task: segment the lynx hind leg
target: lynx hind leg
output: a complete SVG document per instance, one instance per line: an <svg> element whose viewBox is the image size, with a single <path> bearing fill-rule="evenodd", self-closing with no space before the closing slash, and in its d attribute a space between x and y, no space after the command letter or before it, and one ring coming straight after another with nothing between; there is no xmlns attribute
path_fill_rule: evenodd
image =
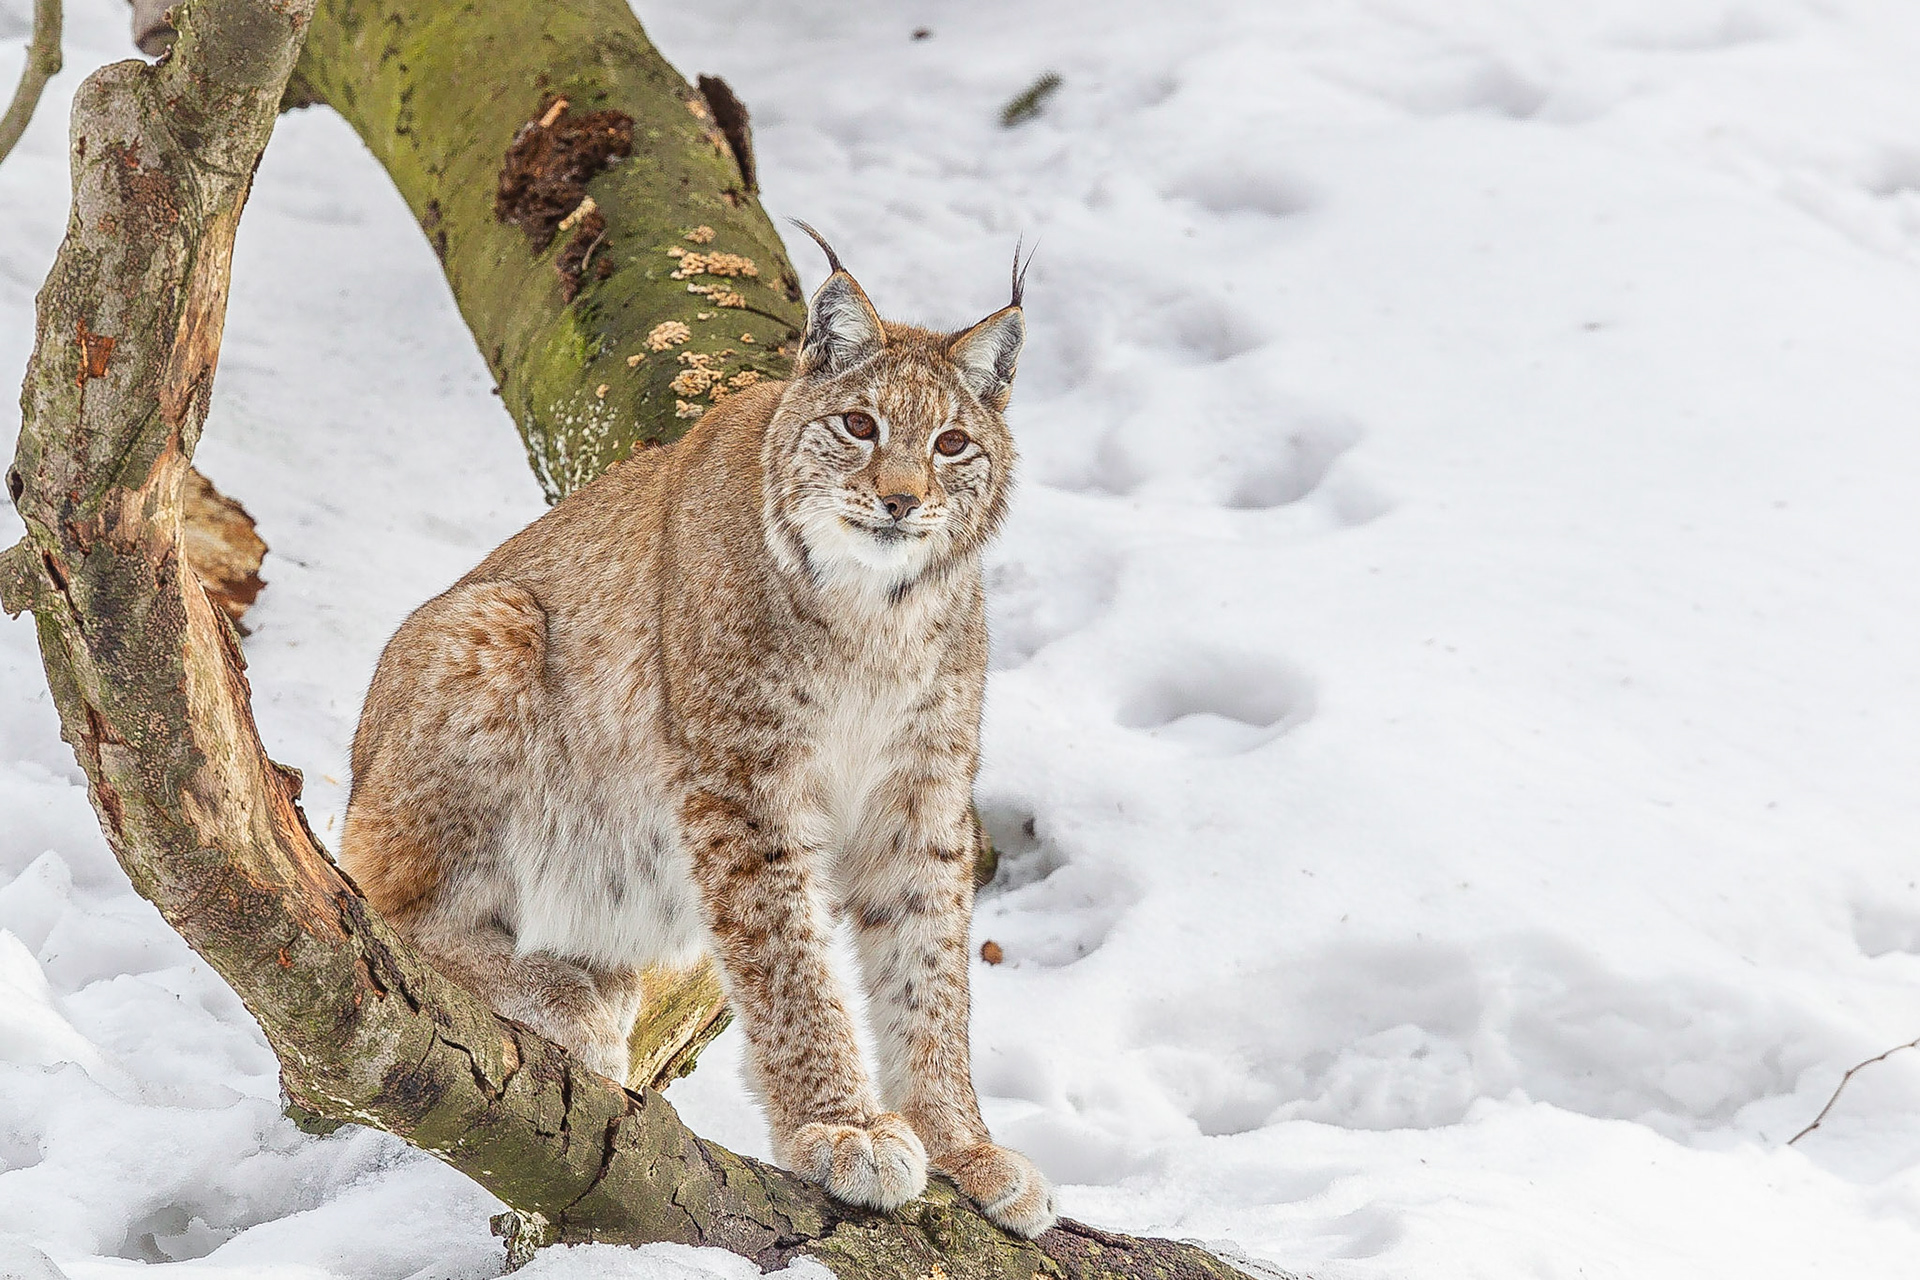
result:
<svg viewBox="0 0 1920 1280"><path fill-rule="evenodd" d="M406 700L435 716L438 739L460 754L482 754L524 737L533 727L543 699L548 617L528 590L512 583L495 582L457 586L423 607L402 630L417 628L404 674L414 686L402 692Z"/></svg>
<svg viewBox="0 0 1920 1280"><path fill-rule="evenodd" d="M366 699L353 744L353 783L338 859L377 909L401 924L403 916L444 914L446 886L478 858L510 772L536 734L545 685L546 615L528 591L510 583L482 583L454 588L424 605L406 620L382 654Z"/></svg>
<svg viewBox="0 0 1920 1280"><path fill-rule="evenodd" d="M521 1023L561 1045L591 1069L625 1085L630 1067L629 1036L642 1001L642 984L637 970L595 970L544 951L517 956L512 935L496 925L487 924L461 929L440 926L418 940L420 947L441 971L482 997L497 1013Z"/></svg>

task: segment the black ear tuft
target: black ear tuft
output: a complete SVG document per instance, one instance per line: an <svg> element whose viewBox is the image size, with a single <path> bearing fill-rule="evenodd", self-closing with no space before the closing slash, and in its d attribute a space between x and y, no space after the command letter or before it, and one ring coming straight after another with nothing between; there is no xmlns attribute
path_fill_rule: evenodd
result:
<svg viewBox="0 0 1920 1280"><path fill-rule="evenodd" d="M1010 306L1017 308L1023 307L1024 283L1027 272L1031 265L1034 251L1028 251L1024 265L1021 259L1022 239L1017 242L1013 257Z"/></svg>
<svg viewBox="0 0 1920 1280"><path fill-rule="evenodd" d="M815 228L800 219L789 217L787 220L810 236L826 255L831 273L840 273L846 271L833 248Z"/></svg>

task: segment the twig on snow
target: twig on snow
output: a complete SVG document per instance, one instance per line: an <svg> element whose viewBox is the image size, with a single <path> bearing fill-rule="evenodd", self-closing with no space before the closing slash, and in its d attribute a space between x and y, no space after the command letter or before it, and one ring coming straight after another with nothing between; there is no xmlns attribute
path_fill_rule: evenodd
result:
<svg viewBox="0 0 1920 1280"><path fill-rule="evenodd" d="M1920 1049L1920 1036L1916 1039L1893 1047L1875 1056L1860 1062L1849 1068L1844 1074L1826 1103L1812 1122L1788 1140L1787 1145L1792 1145L1820 1126L1839 1099L1842 1093L1855 1074L1866 1067L1885 1060L1895 1053L1907 1049Z"/></svg>

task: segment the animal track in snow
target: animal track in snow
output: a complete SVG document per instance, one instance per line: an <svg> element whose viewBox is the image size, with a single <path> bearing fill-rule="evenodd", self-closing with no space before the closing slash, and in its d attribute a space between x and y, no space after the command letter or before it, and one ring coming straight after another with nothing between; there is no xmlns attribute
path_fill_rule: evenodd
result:
<svg viewBox="0 0 1920 1280"><path fill-rule="evenodd" d="M1312 715L1314 700L1311 682L1303 675L1270 659L1253 656L1201 652L1190 656L1148 681L1121 705L1115 719L1121 724L1162 740L1180 743L1201 754L1232 755L1255 749L1306 720Z"/></svg>
<svg viewBox="0 0 1920 1280"><path fill-rule="evenodd" d="M1920 914L1881 903L1867 903L1855 907L1853 914L1853 933L1856 944L1864 955L1872 959L1895 954L1920 955Z"/></svg>
<svg viewBox="0 0 1920 1280"><path fill-rule="evenodd" d="M1622 23L1609 43L1618 48L1649 53L1712 53L1744 46L1775 38L1781 33L1749 6L1736 5L1702 22L1698 13L1689 14L1683 5L1673 7L1663 28L1657 26L1644 15L1630 24ZM1646 12L1656 14L1662 11L1656 6Z"/></svg>
<svg viewBox="0 0 1920 1280"><path fill-rule="evenodd" d="M1141 897L1141 888L1117 868L1071 862L1027 809L986 800L980 803L981 818L1002 857L993 880L981 892L975 932L1001 943L1007 963L1062 968L1094 952L1105 942L1113 927Z"/></svg>
<svg viewBox="0 0 1920 1280"><path fill-rule="evenodd" d="M1550 89L1499 58L1467 53L1450 59L1429 60L1412 69L1375 68L1351 69L1331 76L1338 82L1372 94L1415 115L1433 117L1467 113L1488 113L1514 120L1529 120L1539 116L1553 95Z"/></svg>
<svg viewBox="0 0 1920 1280"><path fill-rule="evenodd" d="M1175 340L1174 352L1204 363L1220 363L1258 348L1269 339L1261 325L1250 312L1232 305L1209 293L1191 291L1162 301L1155 310L1157 320Z"/></svg>
<svg viewBox="0 0 1920 1280"><path fill-rule="evenodd" d="M1209 167L1195 170L1167 188L1164 193L1172 197L1189 199L1207 212L1218 215L1250 214L1269 217L1284 217L1304 212L1313 207L1315 199L1307 183L1296 176L1254 163L1229 168Z"/></svg>
<svg viewBox="0 0 1920 1280"><path fill-rule="evenodd" d="M1874 172L1864 184L1869 194L1884 199L1897 199L1920 194L1920 151L1905 149L1889 152L1882 156Z"/></svg>
<svg viewBox="0 0 1920 1280"><path fill-rule="evenodd" d="M994 878L982 890L983 896L1004 893L1042 880L1066 866L1066 859L1056 846L1039 835L1036 815L1024 806L982 800L977 803L977 811L998 856Z"/></svg>
<svg viewBox="0 0 1920 1280"><path fill-rule="evenodd" d="M1113 928L1141 896L1139 887L1115 870L1070 862L1038 881L1000 896L993 937L1002 944L1008 963L1031 963L1048 968L1064 967L1093 953L1103 945Z"/></svg>
<svg viewBox="0 0 1920 1280"><path fill-rule="evenodd" d="M1044 554L1076 553L1050 563L1035 558L992 565L985 576L989 603L990 669L1009 670L1023 665L1047 646L1087 626L1107 610L1113 599L1118 575L1118 563L1106 553L1081 550L1061 539Z"/></svg>
<svg viewBox="0 0 1920 1280"><path fill-rule="evenodd" d="M1288 394L1252 359L1225 378L1211 371L1185 370L1177 377L1146 385L1123 379L1105 396L1115 421L1085 448L1049 459L1046 483L1072 492L1260 512L1308 503L1321 526L1345 527L1366 523L1391 509L1393 502L1358 474L1346 457L1365 436L1364 428L1350 416L1301 401Z"/></svg>
<svg viewBox="0 0 1920 1280"><path fill-rule="evenodd" d="M1282 429L1278 439L1244 461L1226 497L1225 505L1237 509L1268 509L1297 502L1313 493L1326 479L1337 460L1360 440L1362 433L1357 423L1341 417L1318 417Z"/></svg>
<svg viewBox="0 0 1920 1280"><path fill-rule="evenodd" d="M1427 1128L1459 1123L1476 1099L1514 1093L1587 1116L1635 1121L1674 1139L1731 1125L1744 1107L1788 1094L1827 1041L1822 1026L1774 995L1699 980L1618 975L1561 940L1529 938L1472 950L1444 945L1347 945L1171 1003L1141 1019L1143 1045L1177 1044L1218 1064L1203 1074L1155 1070L1171 1098L1208 1133L1258 1127L1286 1119L1305 1119L1364 1129ZM1278 1012L1262 1028L1235 1021L1230 1012L1256 1000Z"/></svg>

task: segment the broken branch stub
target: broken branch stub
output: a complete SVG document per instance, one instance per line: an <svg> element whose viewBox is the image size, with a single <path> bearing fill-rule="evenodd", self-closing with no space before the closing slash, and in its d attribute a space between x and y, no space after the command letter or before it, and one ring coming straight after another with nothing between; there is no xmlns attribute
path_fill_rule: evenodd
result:
<svg viewBox="0 0 1920 1280"><path fill-rule="evenodd" d="M245 634L241 619L265 585L259 572L268 548L256 531L255 521L240 503L221 493L198 469L188 469L183 490L183 553L186 561L209 598Z"/></svg>
<svg viewBox="0 0 1920 1280"><path fill-rule="evenodd" d="M711 112L714 123L726 139L733 153L746 194L758 196L757 168L750 131L750 113L725 80L717 76L702 74L697 77L697 85Z"/></svg>

